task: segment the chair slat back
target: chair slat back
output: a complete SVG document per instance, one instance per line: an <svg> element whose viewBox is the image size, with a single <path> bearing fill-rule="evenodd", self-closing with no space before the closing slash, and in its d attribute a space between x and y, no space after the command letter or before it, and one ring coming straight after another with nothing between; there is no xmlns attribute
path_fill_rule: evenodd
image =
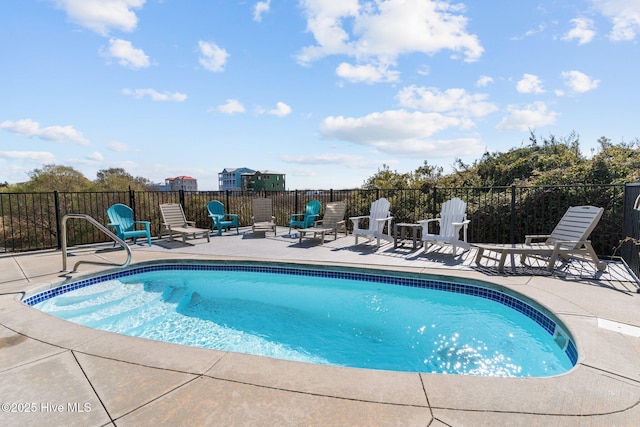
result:
<svg viewBox="0 0 640 427"><path fill-rule="evenodd" d="M444 203L443 203L440 215L440 234L441 236L458 238L460 236L454 236L456 230L452 223L459 223L466 220L466 203L462 200L458 198L453 198Z"/></svg>
<svg viewBox="0 0 640 427"><path fill-rule="evenodd" d="M586 240L594 229L599 221L604 211L602 207L588 206L575 206L569 208L565 213L548 238L546 243L552 244L558 241L567 241L576 242Z"/></svg>
<svg viewBox="0 0 640 427"><path fill-rule="evenodd" d="M319 215L321 208L321 203L317 200L313 200L309 201L306 205L305 213L304 218L304 227L312 226L315 218Z"/></svg>
<svg viewBox="0 0 640 427"><path fill-rule="evenodd" d="M214 201L210 201L207 205L207 208L210 214L213 215L220 215L224 216L225 212L224 211L224 205L220 202L216 200L212 200Z"/></svg>
<svg viewBox="0 0 640 427"><path fill-rule="evenodd" d="M257 198L253 200L253 222L259 222L272 221L272 203L271 199L267 198Z"/></svg>
<svg viewBox="0 0 640 427"><path fill-rule="evenodd" d="M118 224L122 232L130 231L135 229L133 217L133 210L129 207L123 204L114 204L107 209L107 213L111 223Z"/></svg>
<svg viewBox="0 0 640 427"><path fill-rule="evenodd" d="M183 227L188 225L184 212L180 204L161 204L160 208L164 223L173 227Z"/></svg>
<svg viewBox="0 0 640 427"><path fill-rule="evenodd" d="M369 230L378 230L378 225L376 220L386 218L390 216L390 202L385 198L380 198L372 203L371 205L369 221Z"/></svg>
<svg viewBox="0 0 640 427"><path fill-rule="evenodd" d="M330 202L326 205L322 221L322 225L326 227L331 227L335 228L338 222L343 221L346 211L346 203L341 201L342 202Z"/></svg>

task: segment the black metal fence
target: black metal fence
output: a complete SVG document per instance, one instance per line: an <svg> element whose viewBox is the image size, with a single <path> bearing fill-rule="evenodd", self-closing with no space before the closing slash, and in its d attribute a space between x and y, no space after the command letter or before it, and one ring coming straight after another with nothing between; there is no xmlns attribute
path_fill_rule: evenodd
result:
<svg viewBox="0 0 640 427"><path fill-rule="evenodd" d="M228 212L238 214L240 225L251 225L252 199L260 197L272 198L276 224L288 225L290 213L302 213L308 200L317 199L324 205L331 201L347 201L347 217L368 214L370 205L376 198L385 197L391 201L391 212L396 222L412 222L437 216L443 202L453 197L459 197L467 202L467 216L471 220L468 237L470 242L510 243L524 241L525 234L548 234L569 206L590 205L605 207L605 213L591 236L594 248L600 256L622 255L637 274L640 267L636 239L640 239L640 211L633 210L633 204L640 193L640 184L615 185L578 185L530 187L518 186L474 188L380 189L325 190L268 192L163 192L159 191L16 193L0 193L0 252L16 252L60 248L60 226L62 217L68 213L81 213L90 215L103 224L107 224L106 209L114 203L123 203L133 208L135 219L151 221L152 235L159 235L161 223L160 203L181 203L188 219L195 220L198 227L212 227L205 205L211 200L221 200ZM109 240L106 236L86 221L74 221L67 222L67 240L69 245L93 243ZM633 238L620 247L620 241L627 237Z"/></svg>

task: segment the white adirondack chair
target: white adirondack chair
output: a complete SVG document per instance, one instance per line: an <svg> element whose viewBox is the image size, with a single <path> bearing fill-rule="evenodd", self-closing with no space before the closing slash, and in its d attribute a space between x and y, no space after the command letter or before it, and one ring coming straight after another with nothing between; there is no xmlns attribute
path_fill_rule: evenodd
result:
<svg viewBox="0 0 640 427"><path fill-rule="evenodd" d="M606 263L600 261L591 244L587 239L598 223L604 211L602 207L586 206L573 206L567 210L550 235L525 235L525 242L520 244L473 244L478 250L475 260L476 265L481 265L482 257L498 261L498 270L503 272L507 255L520 254L520 262L524 265L528 256L548 263L547 271L553 271L557 258L560 257L566 261L572 256L588 260L594 264L598 271L606 270ZM500 253L499 258L488 255L484 251Z"/></svg>
<svg viewBox="0 0 640 427"><path fill-rule="evenodd" d="M377 247L380 247L380 238L390 242L394 240L391 235L391 222L393 218L390 214L390 202L385 198L381 198L371 203L370 215L366 216L350 217L350 219L353 223L353 234L355 238L355 244L358 244L358 236L366 236L369 241L375 238L377 241ZM368 218L368 228L360 228L360 220ZM385 231L385 224L386 226L386 234Z"/></svg>
<svg viewBox="0 0 640 427"><path fill-rule="evenodd" d="M438 218L419 221L423 228L422 233L422 240L425 244L425 251L427 248L426 244L448 245L452 246L454 256L457 255L457 247L463 248L463 252L470 250L470 246L467 240L467 230L470 220L466 219L466 203L462 200L458 198L454 198L442 204L441 214ZM433 234L429 232L429 224L437 223L438 234ZM459 238L462 231L462 240Z"/></svg>

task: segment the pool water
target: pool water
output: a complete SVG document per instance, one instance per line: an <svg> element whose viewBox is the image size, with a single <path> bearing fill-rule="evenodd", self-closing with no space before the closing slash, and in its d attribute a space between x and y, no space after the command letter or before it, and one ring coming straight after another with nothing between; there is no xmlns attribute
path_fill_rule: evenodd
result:
<svg viewBox="0 0 640 427"><path fill-rule="evenodd" d="M539 377L559 374L572 369L573 363L551 334L531 318L499 302L461 293L359 280L246 271L200 271L199 270L153 271L110 279L64 293L35 304L36 308L64 319L101 330L173 343L314 363L385 370L493 376Z"/></svg>

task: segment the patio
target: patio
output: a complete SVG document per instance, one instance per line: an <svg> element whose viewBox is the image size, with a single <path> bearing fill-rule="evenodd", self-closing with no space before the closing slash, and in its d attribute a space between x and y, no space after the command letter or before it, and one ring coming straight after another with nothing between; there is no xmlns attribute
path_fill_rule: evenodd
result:
<svg viewBox="0 0 640 427"><path fill-rule="evenodd" d="M69 277L78 277L112 268L104 265L81 264L77 273L61 272L62 258L60 250L0 255L0 393L3 405L0 420L2 426L19 425L310 425L525 426L636 425L640 415L640 298L634 280L621 263L608 262L607 271L599 272L590 264L574 260L550 275L542 266L508 266L504 275L491 266L475 267L473 250L455 258L445 250L412 251L411 244L394 249L393 244L355 246L352 235L322 244L307 238L299 245L296 233L289 237L288 228L278 227L278 235L254 236L247 229L211 236L211 241L154 239L152 248L141 242L133 246L133 263L164 259L225 260L259 260L351 266L465 277L492 282L528 296L553 311L570 329L579 351L578 365L567 374L545 378L495 378L366 370L306 364L228 352L187 347L101 332L55 318L19 303L23 294L50 287ZM126 252L104 244L69 248L69 267L80 261L124 263Z"/></svg>

